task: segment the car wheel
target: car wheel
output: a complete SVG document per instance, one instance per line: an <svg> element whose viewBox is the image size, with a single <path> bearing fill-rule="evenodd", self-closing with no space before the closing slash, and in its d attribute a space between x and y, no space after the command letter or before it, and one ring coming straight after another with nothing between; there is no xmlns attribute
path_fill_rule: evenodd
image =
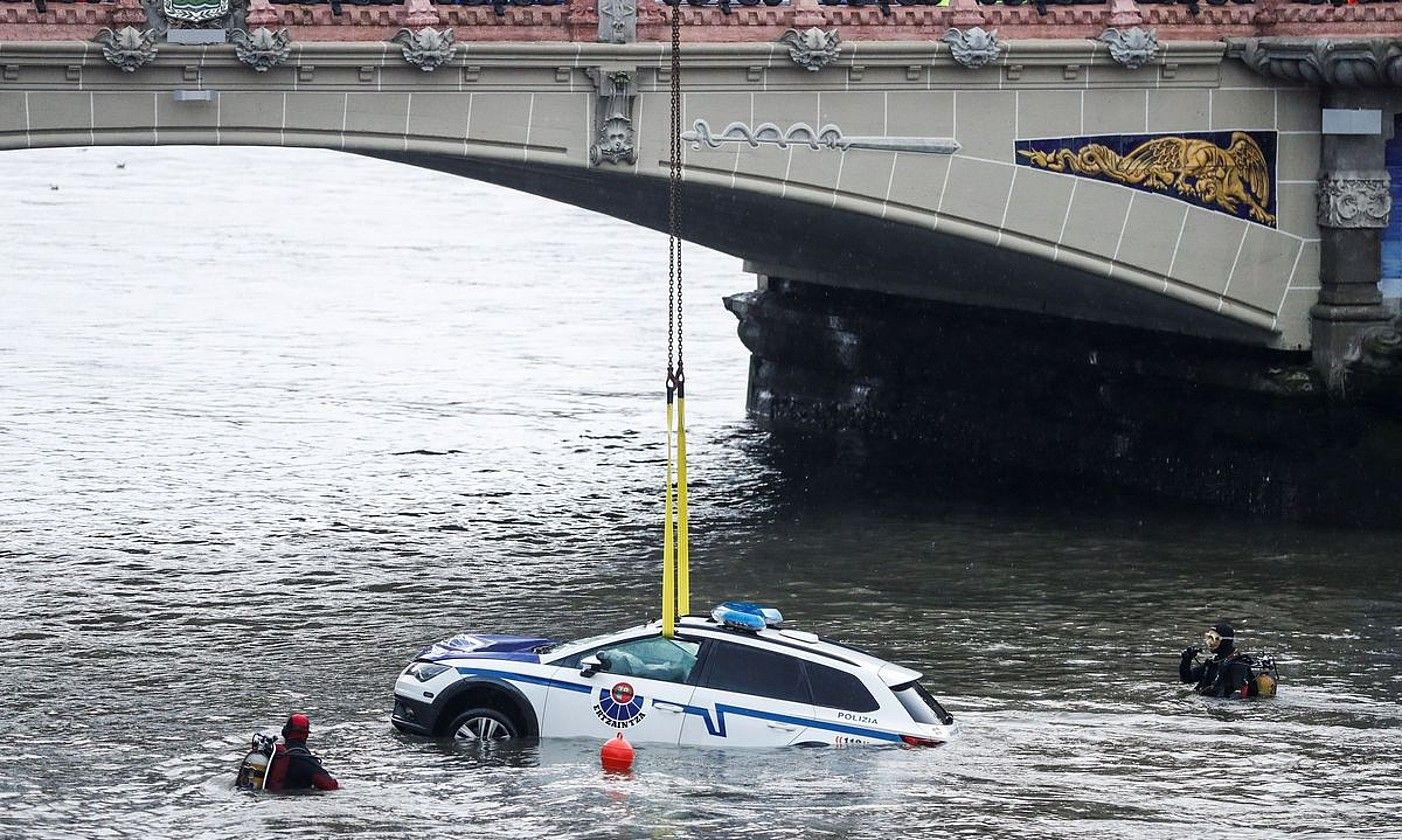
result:
<svg viewBox="0 0 1402 840"><path fill-rule="evenodd" d="M448 730L456 742L493 742L517 738L519 734L517 727L507 716L493 709L487 708L475 708L462 713L454 719Z"/></svg>

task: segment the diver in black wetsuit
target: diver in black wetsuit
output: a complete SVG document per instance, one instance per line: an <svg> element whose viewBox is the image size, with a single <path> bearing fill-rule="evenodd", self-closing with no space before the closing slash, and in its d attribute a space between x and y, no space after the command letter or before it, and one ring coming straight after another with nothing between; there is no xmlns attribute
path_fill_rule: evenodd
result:
<svg viewBox="0 0 1402 840"><path fill-rule="evenodd" d="M1251 696L1249 686L1252 680L1251 660L1235 650L1234 628L1229 623L1220 622L1211 626L1204 634L1204 640L1213 657L1200 664L1195 664L1196 657L1203 652L1201 648L1189 647L1183 651L1180 663L1180 680L1184 683L1196 683L1193 690L1201 695L1221 698L1236 697L1243 698Z"/></svg>

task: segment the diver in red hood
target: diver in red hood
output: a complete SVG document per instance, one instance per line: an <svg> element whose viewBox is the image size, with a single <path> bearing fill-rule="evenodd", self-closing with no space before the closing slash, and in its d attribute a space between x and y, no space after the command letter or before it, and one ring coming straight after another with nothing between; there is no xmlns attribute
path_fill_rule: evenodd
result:
<svg viewBox="0 0 1402 840"><path fill-rule="evenodd" d="M293 713L281 729L285 744L279 744L271 759L267 777L266 789L272 791L303 790L307 789L334 790L339 788L338 782L322 766L319 758L308 749L306 744L310 728L309 718L305 714Z"/></svg>

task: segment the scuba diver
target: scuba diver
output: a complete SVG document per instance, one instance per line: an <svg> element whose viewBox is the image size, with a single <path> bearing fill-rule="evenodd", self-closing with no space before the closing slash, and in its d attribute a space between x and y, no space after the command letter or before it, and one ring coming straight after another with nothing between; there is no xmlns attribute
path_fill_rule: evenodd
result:
<svg viewBox="0 0 1402 840"><path fill-rule="evenodd" d="M1244 699L1257 696L1274 696L1278 678L1274 663L1267 657L1256 659L1236 649L1234 627L1223 620L1211 626L1204 634L1204 641L1212 656L1201 664L1196 664L1197 657L1203 652L1201 648L1190 646L1183 651L1180 662L1180 680L1184 683L1195 683L1194 692L1209 697Z"/></svg>
<svg viewBox="0 0 1402 840"><path fill-rule="evenodd" d="M236 787L247 790L283 791L316 789L323 790L337 790L340 784L322 766L320 760L307 748L306 741L309 735L310 721L306 714L294 713L287 720L282 729L283 743L279 744L271 733L254 734L250 752L245 756L236 781Z"/></svg>

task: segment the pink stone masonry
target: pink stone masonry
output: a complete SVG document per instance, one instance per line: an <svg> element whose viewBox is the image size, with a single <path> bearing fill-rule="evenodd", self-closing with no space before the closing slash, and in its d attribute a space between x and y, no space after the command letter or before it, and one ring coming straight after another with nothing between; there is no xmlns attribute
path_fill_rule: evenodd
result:
<svg viewBox="0 0 1402 840"><path fill-rule="evenodd" d="M278 22L278 13L269 0L250 0L246 18L247 29L251 30L261 27L275 27Z"/></svg>
<svg viewBox="0 0 1402 840"><path fill-rule="evenodd" d="M1141 5L1133 0L1112 0L1100 5L1051 6L1043 16L1032 6L981 5L972 0L951 0L948 6L892 6L889 17L873 4L861 8L823 5L816 0L793 0L780 6L733 6L729 16L714 7L680 7L686 42L773 42L789 28L838 28L843 41L936 41L951 27L997 29L1001 39L1092 39L1111 26L1155 28L1160 41L1218 39L1256 36L1337 37L1397 37L1402 31L1402 3L1398 0L1337 6L1278 0L1258 0L1253 4L1203 5L1196 17L1183 5ZM593 42L597 40L597 0L573 0L552 6L508 6L500 16L489 6L437 5L428 0L404 0L403 5L345 5L341 16L333 16L329 4L273 4L266 0L249 0L249 27L289 28L293 41L388 41L400 27L453 27L457 42ZM110 0L98 3L49 1L46 13L38 13L32 0L0 0L0 42L90 40L100 27L144 26L147 18L138 0ZM656 0L639 0L637 40L666 43L669 39L668 11Z"/></svg>

